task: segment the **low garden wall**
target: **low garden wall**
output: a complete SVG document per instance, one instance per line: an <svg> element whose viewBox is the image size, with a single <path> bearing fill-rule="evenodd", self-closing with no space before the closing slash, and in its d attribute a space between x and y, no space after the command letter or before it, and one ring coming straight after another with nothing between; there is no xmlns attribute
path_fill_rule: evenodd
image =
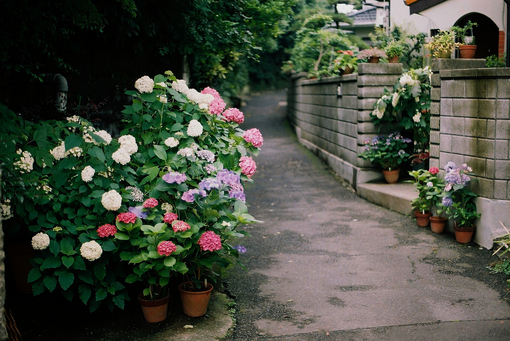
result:
<svg viewBox="0 0 510 341"><path fill-rule="evenodd" d="M474 241L487 248L491 248L493 239L505 233L502 223L509 228L510 216L510 68L486 69L484 60L442 59L433 62L432 69L430 155L430 166L442 168L450 160L459 165L465 163L472 167L478 179L472 188L480 197L476 199L478 210L482 215L478 222ZM304 73L293 76L290 82L287 101L289 118L301 143L321 157L337 174L347 181L356 189L358 184L382 179L381 172L373 169L369 161L356 157L363 147L364 140L378 135L377 129L372 123L369 115L375 102L382 94L385 87L392 89L402 73L402 64L360 64L357 74L328 78L321 80L306 80Z"/></svg>

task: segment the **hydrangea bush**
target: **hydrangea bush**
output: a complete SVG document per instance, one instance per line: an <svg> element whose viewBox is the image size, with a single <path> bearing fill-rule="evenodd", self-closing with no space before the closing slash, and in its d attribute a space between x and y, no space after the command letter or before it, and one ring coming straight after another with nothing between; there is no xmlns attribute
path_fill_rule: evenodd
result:
<svg viewBox="0 0 510 341"><path fill-rule="evenodd" d="M379 136L372 139L373 140L367 139L364 142L363 152L357 156L370 161L374 166L379 166L384 170L395 170L400 169L400 166L410 155L405 151L408 144L412 142L409 138L404 138L399 132L395 132L387 136Z"/></svg>
<svg viewBox="0 0 510 341"><path fill-rule="evenodd" d="M124 283L145 282L144 294L151 297L163 293L172 276L183 274L199 288L205 278L213 279L220 269L235 263L242 248L230 246L232 241L247 234L237 227L257 221L248 213L243 183L249 182L256 169L254 159L263 143L263 138L256 127L245 131L238 126L245 120L242 111L225 108L225 103L214 89L206 88L201 92L188 88L185 81L176 79L169 70L163 75L141 77L135 83L136 90L126 92L134 99L123 111L123 129L118 138L113 138L105 131L99 131L77 115L64 120L41 124L32 134L39 138L44 149L29 146L12 157L12 168L20 174L29 174L37 180L30 186L38 193L23 202L29 210L14 207L33 235L32 243L37 252L29 277L35 295L60 290L65 297L71 300L76 296L93 311L104 301L111 309L115 306L122 308L129 297Z"/></svg>

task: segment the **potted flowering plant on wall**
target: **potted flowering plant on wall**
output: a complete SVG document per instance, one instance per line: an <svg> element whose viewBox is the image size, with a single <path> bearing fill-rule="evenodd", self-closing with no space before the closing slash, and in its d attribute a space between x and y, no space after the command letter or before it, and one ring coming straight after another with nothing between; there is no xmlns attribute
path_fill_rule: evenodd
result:
<svg viewBox="0 0 510 341"><path fill-rule="evenodd" d="M469 188L470 183L474 180L472 177L474 175L471 168L465 164L457 166L452 162L448 162L445 167L445 196L442 202L446 209L446 213L449 214L454 221L454 229L457 241L461 243L467 243L471 241L475 228L475 221L482 215L477 212L477 208L474 201L477 197L476 193L472 192Z"/></svg>
<svg viewBox="0 0 510 341"><path fill-rule="evenodd" d="M341 75L349 74L357 71L357 66L358 62L356 57L354 55L353 51L347 50L348 51L339 50L337 56L334 61L334 71Z"/></svg>
<svg viewBox="0 0 510 341"><path fill-rule="evenodd" d="M366 138L362 153L358 154L358 156L370 161L374 165L381 167L386 180L389 183L397 183L399 176L400 166L409 156L406 151L407 144L412 142L410 139L402 137L398 131L387 136L381 136L373 138L372 140Z"/></svg>
<svg viewBox="0 0 510 341"><path fill-rule="evenodd" d="M382 50L376 47L372 47L372 48L361 50L357 55L357 59L360 61L365 61L371 63L379 63L380 59L383 58L387 58L387 54Z"/></svg>
<svg viewBox="0 0 510 341"><path fill-rule="evenodd" d="M440 30L437 35L433 36L429 42L424 46L430 50L435 58L450 58L453 50L461 45L461 43L455 42L455 32L451 30Z"/></svg>

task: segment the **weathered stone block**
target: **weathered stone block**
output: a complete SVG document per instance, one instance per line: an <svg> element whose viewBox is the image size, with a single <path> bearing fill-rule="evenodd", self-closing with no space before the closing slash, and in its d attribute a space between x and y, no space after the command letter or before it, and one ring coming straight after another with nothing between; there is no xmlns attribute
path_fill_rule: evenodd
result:
<svg viewBox="0 0 510 341"><path fill-rule="evenodd" d="M377 87L358 87L357 90L357 96L360 98L379 98L383 95L385 86L381 86Z"/></svg>
<svg viewBox="0 0 510 341"><path fill-rule="evenodd" d="M496 98L497 94L497 80L495 79L488 79L486 84L487 86L487 98Z"/></svg>
<svg viewBox="0 0 510 341"><path fill-rule="evenodd" d="M508 187L508 181L500 180L496 180L494 186L494 198L497 199L507 199Z"/></svg>
<svg viewBox="0 0 510 341"><path fill-rule="evenodd" d="M483 118L495 118L496 116L496 101L494 100L480 99L478 103L479 103L478 117Z"/></svg>
<svg viewBox="0 0 510 341"><path fill-rule="evenodd" d="M352 109L357 109L358 107L358 98L355 96L350 95L348 96L342 96L339 100L338 106L340 107Z"/></svg>
<svg viewBox="0 0 510 341"><path fill-rule="evenodd" d="M435 130L439 130L440 128L440 122L441 118L439 117L431 117L430 121L430 125L431 129Z"/></svg>
<svg viewBox="0 0 510 341"><path fill-rule="evenodd" d="M477 139L477 145L475 153L478 157L487 158L494 158L495 151L494 150L494 142L493 140L483 139Z"/></svg>
<svg viewBox="0 0 510 341"><path fill-rule="evenodd" d="M357 123L358 120L357 115L357 110L342 108L343 107L339 107L338 110L338 119L344 121L352 123Z"/></svg>
<svg viewBox="0 0 510 341"><path fill-rule="evenodd" d="M482 137L486 137L487 131L487 120L479 119L466 118L464 121L464 136Z"/></svg>
<svg viewBox="0 0 510 341"><path fill-rule="evenodd" d="M430 134L430 143L439 144L440 142L440 135L438 131L431 131Z"/></svg>
<svg viewBox="0 0 510 341"><path fill-rule="evenodd" d="M464 133L464 118L460 117L441 117L441 121L440 132L443 133L450 134L463 135ZM432 126L432 117L431 119L431 128Z"/></svg>
<svg viewBox="0 0 510 341"><path fill-rule="evenodd" d="M498 99L497 103L496 104L496 117L499 119L510 119L510 100L506 100Z"/></svg>
<svg viewBox="0 0 510 341"><path fill-rule="evenodd" d="M453 100L450 98L443 98L445 99L441 99L440 103L441 107L440 108L440 112L442 116L452 116L453 114ZM431 103L431 107L432 109L432 105Z"/></svg>
<svg viewBox="0 0 510 341"><path fill-rule="evenodd" d="M495 120L487 120L487 138L493 139L495 138L496 122Z"/></svg>
<svg viewBox="0 0 510 341"><path fill-rule="evenodd" d="M368 74L368 75L372 74L376 75L385 74L401 76L402 72L402 63L359 63L358 66L358 75L362 76Z"/></svg>
<svg viewBox="0 0 510 341"><path fill-rule="evenodd" d="M496 139L510 139L510 121L506 120L498 120L496 123Z"/></svg>
<svg viewBox="0 0 510 341"><path fill-rule="evenodd" d="M502 160L506 160L510 159L509 154L509 144L510 142L507 140L495 140L495 158L498 159Z"/></svg>
<svg viewBox="0 0 510 341"><path fill-rule="evenodd" d="M441 92L439 88L432 88L430 91L431 100L433 101L437 101L441 100Z"/></svg>
<svg viewBox="0 0 510 341"><path fill-rule="evenodd" d="M510 79L506 78L499 78L497 81L497 97L500 98L506 98L506 99L510 98Z"/></svg>
<svg viewBox="0 0 510 341"><path fill-rule="evenodd" d="M447 152L452 152L452 137L451 135L441 134L440 137L440 151Z"/></svg>
<svg viewBox="0 0 510 341"><path fill-rule="evenodd" d="M445 165L449 162L451 161L455 163L456 165L460 165L464 163L464 156L462 155L450 153L445 153L441 152L439 161L440 165L439 169L444 169Z"/></svg>
<svg viewBox="0 0 510 341"><path fill-rule="evenodd" d="M482 178L479 178L477 185L477 189L476 192L479 196L487 198L494 198L494 180Z"/></svg>
<svg viewBox="0 0 510 341"><path fill-rule="evenodd" d="M440 107L440 103L438 102L432 102L430 105L430 112L432 116L439 116L441 114Z"/></svg>
<svg viewBox="0 0 510 341"><path fill-rule="evenodd" d="M377 101L377 99L373 98L366 98L362 99L359 99L357 103L358 103L358 108L361 110L373 110L374 108L374 106Z"/></svg>
<svg viewBox="0 0 510 341"><path fill-rule="evenodd" d="M468 98L486 98L487 96L487 81L484 79L467 79L465 82L465 97Z"/></svg>
<svg viewBox="0 0 510 341"><path fill-rule="evenodd" d="M397 75L363 75L365 76L360 75L358 78L358 85L361 86L382 86L393 87L396 83L400 77Z"/></svg>
<svg viewBox="0 0 510 341"><path fill-rule="evenodd" d="M457 117L461 116L468 117L477 117L478 115L478 107L479 107L477 99L455 99L454 98L452 108L453 106L453 116L457 116Z"/></svg>
<svg viewBox="0 0 510 341"><path fill-rule="evenodd" d="M459 80L442 80L441 83L441 97L444 98L463 98L465 95L465 81Z"/></svg>
<svg viewBox="0 0 510 341"><path fill-rule="evenodd" d="M476 138L461 136L457 136L455 135L451 137L451 151L456 154L471 155L476 155L477 142Z"/></svg>
<svg viewBox="0 0 510 341"><path fill-rule="evenodd" d="M486 177L486 159L477 157L472 157L466 156L464 159L464 163L465 163L473 169L473 173L477 175L477 176Z"/></svg>
<svg viewBox="0 0 510 341"><path fill-rule="evenodd" d="M495 179L507 180L509 176L510 172L510 160L495 160Z"/></svg>
<svg viewBox="0 0 510 341"><path fill-rule="evenodd" d="M486 162L486 166L485 171L486 169L485 176L485 177L490 179L494 179L495 173L495 161L490 159L487 159Z"/></svg>
<svg viewBox="0 0 510 341"><path fill-rule="evenodd" d="M431 144L429 148L429 152L431 156L432 155L439 157L440 152L439 147L439 145Z"/></svg>

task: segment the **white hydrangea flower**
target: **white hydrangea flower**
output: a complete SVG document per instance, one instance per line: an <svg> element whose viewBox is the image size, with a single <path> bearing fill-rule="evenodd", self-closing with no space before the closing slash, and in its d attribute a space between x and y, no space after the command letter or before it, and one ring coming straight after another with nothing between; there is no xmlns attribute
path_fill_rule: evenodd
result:
<svg viewBox="0 0 510 341"><path fill-rule="evenodd" d="M174 207L170 204L165 202L161 206L162 209L168 213L168 212L172 212L173 208Z"/></svg>
<svg viewBox="0 0 510 341"><path fill-rule="evenodd" d="M135 88L141 93L151 93L153 90L154 86L154 82L151 78L147 76L144 76L140 78L135 82Z"/></svg>
<svg viewBox="0 0 510 341"><path fill-rule="evenodd" d="M178 146L179 142L176 138L172 137L169 137L164 141L165 145L166 145L171 148Z"/></svg>
<svg viewBox="0 0 510 341"><path fill-rule="evenodd" d="M86 260L93 261L99 259L103 251L101 247L96 241L92 240L83 244L80 248L80 252L83 258L88 259Z"/></svg>
<svg viewBox="0 0 510 341"><path fill-rule="evenodd" d="M192 119L194 120L191 120L187 129L187 132L188 136L196 137L201 135L203 131L203 127L200 122L196 121L198 120Z"/></svg>
<svg viewBox="0 0 510 341"><path fill-rule="evenodd" d="M81 173L81 177L84 182L90 182L92 179L95 173L95 169L90 166L86 166L82 171Z"/></svg>
<svg viewBox="0 0 510 341"><path fill-rule="evenodd" d="M46 233L40 232L33 236L32 239L31 243L34 250L42 250L46 249L49 245L50 244L50 240L49 236Z"/></svg>
<svg viewBox="0 0 510 341"><path fill-rule="evenodd" d="M138 147L136 141L136 139L131 135L123 135L125 136L121 136L118 140L121 145L121 148L125 149L130 155L135 153L138 151Z"/></svg>
<svg viewBox="0 0 510 341"><path fill-rule="evenodd" d="M199 109L206 110L210 109L209 108L209 105L205 103L200 103L199 105Z"/></svg>
<svg viewBox="0 0 510 341"><path fill-rule="evenodd" d="M102 197L101 202L104 208L111 211L115 211L119 209L121 206L122 202L122 198L120 194L115 190L111 190L108 192L103 193Z"/></svg>
<svg viewBox="0 0 510 341"><path fill-rule="evenodd" d="M180 149L177 153L178 155L186 157L190 157L191 158L195 156L194 150L191 148L187 147Z"/></svg>
<svg viewBox="0 0 510 341"><path fill-rule="evenodd" d="M417 113L413 116L412 120L413 118L413 121L417 123L420 122L421 114L420 112L415 112Z"/></svg>
<svg viewBox="0 0 510 341"><path fill-rule="evenodd" d="M401 86L410 85L414 85L414 81L410 75L406 73L401 77L399 81L401 85Z"/></svg>
<svg viewBox="0 0 510 341"><path fill-rule="evenodd" d="M19 149L18 151L17 149L17 154L22 155L19 161L14 162L14 166L18 169L19 169L21 173L29 172L34 169L33 168L34 159L31 154L30 152Z"/></svg>
<svg viewBox="0 0 510 341"><path fill-rule="evenodd" d="M122 145L121 146L117 151L112 154L112 159L116 162L120 164L125 165L131 161L130 157L130 153L125 149L124 149Z"/></svg>
<svg viewBox="0 0 510 341"><path fill-rule="evenodd" d="M109 145L112 140L112 138L110 134L106 131L105 130L101 130L96 132L95 133L95 134L102 138L104 140L105 140L107 145Z"/></svg>
<svg viewBox="0 0 510 341"><path fill-rule="evenodd" d="M392 101L392 106L395 107L397 106L399 99L400 96L398 92L396 92L393 94Z"/></svg>
<svg viewBox="0 0 510 341"><path fill-rule="evenodd" d="M376 116L378 119L382 119L384 115L384 112L380 111L378 107L377 107L373 110L372 114Z"/></svg>
<svg viewBox="0 0 510 341"><path fill-rule="evenodd" d="M164 82L160 82L155 84L161 87L167 87L166 83Z"/></svg>
<svg viewBox="0 0 510 341"><path fill-rule="evenodd" d="M66 118L68 122L80 123L81 119L81 117L76 115L72 115L74 116L66 117Z"/></svg>
<svg viewBox="0 0 510 341"><path fill-rule="evenodd" d="M70 155L77 157L80 157L82 155L83 151L80 147L74 147L65 152L65 155L66 157Z"/></svg>
<svg viewBox="0 0 510 341"><path fill-rule="evenodd" d="M38 190L42 190L47 194L51 193L52 192L52 188L48 185L47 184L43 184L37 187Z"/></svg>
<svg viewBox="0 0 510 341"><path fill-rule="evenodd" d="M7 220L14 216L13 215L11 210L10 199L6 199L3 203L0 204L0 214L1 220Z"/></svg>
<svg viewBox="0 0 510 341"><path fill-rule="evenodd" d="M63 140L60 145L51 150L50 153L56 160L60 160L64 158L65 156L65 144Z"/></svg>
<svg viewBox="0 0 510 341"><path fill-rule="evenodd" d="M166 102L167 104L168 100L166 96L167 95L158 95L157 97L160 102L165 104Z"/></svg>
<svg viewBox="0 0 510 341"><path fill-rule="evenodd" d="M177 91L185 94L187 93L189 89L187 85L185 80L178 80L173 82L172 83L172 88Z"/></svg>

